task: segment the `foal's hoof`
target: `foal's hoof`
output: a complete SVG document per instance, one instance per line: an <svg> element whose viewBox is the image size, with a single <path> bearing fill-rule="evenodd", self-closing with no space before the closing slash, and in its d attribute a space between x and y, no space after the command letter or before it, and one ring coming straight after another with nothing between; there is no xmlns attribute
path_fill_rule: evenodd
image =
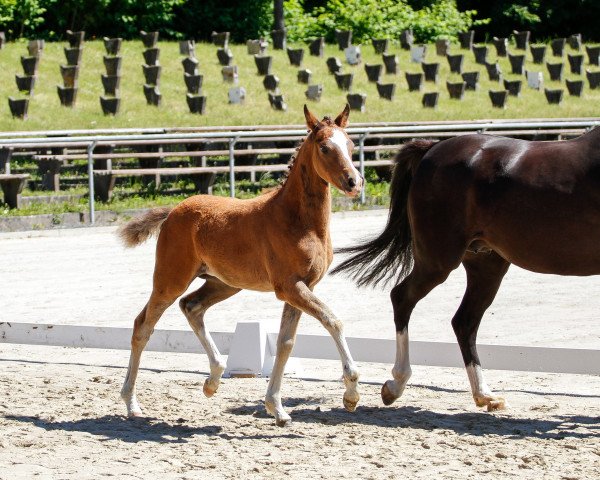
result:
<svg viewBox="0 0 600 480"><path fill-rule="evenodd" d="M217 391L218 387L218 383L216 387L212 385L211 384L208 379L206 379L203 388L203 392L206 397L209 398L213 396Z"/></svg>
<svg viewBox="0 0 600 480"><path fill-rule="evenodd" d="M475 402L478 407L486 407L488 412L496 411L501 410L506 410L507 406L505 399L501 397L476 397Z"/></svg>
<svg viewBox="0 0 600 480"><path fill-rule="evenodd" d="M390 381L388 379L383 385L381 391L381 395L384 405L388 406L392 404L398 397L394 395L391 391L390 387L388 385Z"/></svg>
<svg viewBox="0 0 600 480"><path fill-rule="evenodd" d="M292 422L291 416L287 415L286 416L282 416L278 418L276 418L276 425L279 427L285 427L291 424Z"/></svg>
<svg viewBox="0 0 600 480"><path fill-rule="evenodd" d="M343 399L343 404L345 409L350 412L354 412L356 409L358 401L358 399L354 400L351 400L345 397Z"/></svg>

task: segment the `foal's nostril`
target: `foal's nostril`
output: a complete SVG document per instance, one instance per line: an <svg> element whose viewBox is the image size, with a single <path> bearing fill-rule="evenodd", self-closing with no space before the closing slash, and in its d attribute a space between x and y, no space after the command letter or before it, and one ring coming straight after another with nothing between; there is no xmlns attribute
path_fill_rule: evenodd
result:
<svg viewBox="0 0 600 480"><path fill-rule="evenodd" d="M352 189L356 186L356 182L355 181L351 176L348 180L348 184L351 190Z"/></svg>

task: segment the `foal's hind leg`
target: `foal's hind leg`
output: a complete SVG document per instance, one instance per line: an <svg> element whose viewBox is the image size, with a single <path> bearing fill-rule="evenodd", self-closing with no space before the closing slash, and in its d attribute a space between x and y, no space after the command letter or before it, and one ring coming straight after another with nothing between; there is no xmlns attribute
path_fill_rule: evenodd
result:
<svg viewBox="0 0 600 480"><path fill-rule="evenodd" d="M463 264L467 274L467 288L461 304L452 321L452 325L458 341L467 371L473 395L476 405L480 407L487 406L488 411L506 408L504 398L494 396L483 378L481 366L476 347L476 337L480 322L485 311L491 304L510 265L507 261L493 251L489 253L467 254L463 260Z"/></svg>
<svg viewBox="0 0 600 480"><path fill-rule="evenodd" d="M173 302L177 297L170 299L160 298L153 293L145 307L135 319L133 333L131 341L131 350L128 368L124 383L121 392L121 397L126 404L129 417L134 417L141 416L142 412L137 400L135 392L135 386L142 352L146 345L154 329L154 327L164 312Z"/></svg>
<svg viewBox="0 0 600 480"><path fill-rule="evenodd" d="M141 415L142 413L135 396L135 385L142 353L153 331L156 324L164 312L179 296L183 294L197 274L198 268L190 258L190 249L188 245L170 241L173 237L165 225L157 243L156 260L153 279L153 289L149 301L135 321L131 343L131 351L129 364L121 395L127 406L128 416L132 417Z"/></svg>
<svg viewBox="0 0 600 480"><path fill-rule="evenodd" d="M207 309L213 305L230 297L240 291L240 289L232 287L224 283L220 280L214 277L209 277L203 285L197 290L180 299L179 305L190 325L200 341L208 356L210 367L210 374L204 384L203 391L206 396L210 397L214 395L218 388L222 374L225 368L225 364L209 332L206 330L204 322L204 315Z"/></svg>
<svg viewBox="0 0 600 480"><path fill-rule="evenodd" d="M412 373L409 358L408 326L411 314L416 304L434 288L445 280L452 268L445 269L426 267L420 262L416 261L412 272L399 284L393 288L390 294L394 313L394 321L396 329L396 340L397 344L395 365L392 370L393 380L386 381L382 387L381 394L382 400L385 405L390 405L401 396Z"/></svg>

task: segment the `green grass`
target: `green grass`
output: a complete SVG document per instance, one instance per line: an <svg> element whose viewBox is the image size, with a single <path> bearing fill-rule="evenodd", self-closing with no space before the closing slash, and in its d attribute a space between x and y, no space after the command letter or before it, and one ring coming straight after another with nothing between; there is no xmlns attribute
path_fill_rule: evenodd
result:
<svg viewBox="0 0 600 480"><path fill-rule="evenodd" d="M192 115L188 111L181 59L176 42L159 42L162 73L160 88L163 98L161 107L147 106L143 95L142 50L141 41L124 42L122 47L123 65L121 87L122 104L120 113L114 117L102 115L98 97L103 94L100 75L105 72L102 60L105 51L101 41L88 41L84 45L77 102L75 108L64 108L59 103L56 86L63 83L58 65L66 63L63 50L66 43L47 43L42 55L35 91L30 103L29 118L25 121L11 118L7 100L9 96L19 97L14 78L16 73L22 74L20 55L27 55L25 42L9 43L0 53L0 131L89 128L203 126L212 125L300 124L303 120L301 109L306 100L304 93L306 87L296 81L297 68L290 65L285 52L270 50L273 60L273 72L280 77L280 88L289 106L287 113L271 110L261 78L257 73L253 57L247 54L245 45L231 45L240 76L239 85L247 89L247 98L244 105L228 105L227 100L228 85L222 82L214 45L198 44L195 50L204 79L203 93L209 98L206 115ZM309 105L318 115L337 114L345 102L346 93L337 89L334 77L327 72L325 61L328 56L336 56L342 60L344 72L355 72L353 92L367 93L366 113L353 112L350 119L356 122L387 121L409 121L496 118L575 117L598 116L597 105L600 98L600 90L589 90L587 82L582 98L570 97L566 91L562 106L548 105L543 92L530 89L525 84L520 98L509 97L507 109L492 109L487 90L504 88L498 83L489 81L485 67L475 64L473 54L466 50L463 71L480 70L480 90L475 92L467 92L463 101L450 100L445 85L446 78L459 79L459 75L450 75L447 59L436 56L434 46L429 44L426 62L440 61L440 80L438 84L426 83L424 91L440 91L439 107L434 110L421 107L421 92L408 92L404 71L419 72L421 66L410 62L409 53L394 45L389 49L400 58L400 75L384 75L383 83L397 83L396 97L392 102L378 98L375 84L368 82L363 63L382 63L369 44L362 48L363 64L353 67L346 64L343 53L333 46L327 46L324 58L310 57L306 48L303 67L313 71L313 83L324 84L324 93L321 102ZM523 78L510 73L508 58L498 58L506 79ZM526 68L543 71L545 79L549 78L545 65L534 65L528 52ZM546 81L547 88L565 88L563 83ZM565 54L565 77L573 79L586 76L570 75ZM496 61L495 49L490 45L489 61ZM456 53L461 50L454 44L450 52ZM550 56L550 48L546 61L560 61Z"/></svg>

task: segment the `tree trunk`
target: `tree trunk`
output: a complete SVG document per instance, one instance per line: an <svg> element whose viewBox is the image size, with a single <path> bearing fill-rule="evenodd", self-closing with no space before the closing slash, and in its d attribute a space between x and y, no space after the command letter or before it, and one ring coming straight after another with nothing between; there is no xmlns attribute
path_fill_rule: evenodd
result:
<svg viewBox="0 0 600 480"><path fill-rule="evenodd" d="M284 10L283 6L284 0L274 0L274 19L273 30L281 30L285 28L284 17Z"/></svg>

